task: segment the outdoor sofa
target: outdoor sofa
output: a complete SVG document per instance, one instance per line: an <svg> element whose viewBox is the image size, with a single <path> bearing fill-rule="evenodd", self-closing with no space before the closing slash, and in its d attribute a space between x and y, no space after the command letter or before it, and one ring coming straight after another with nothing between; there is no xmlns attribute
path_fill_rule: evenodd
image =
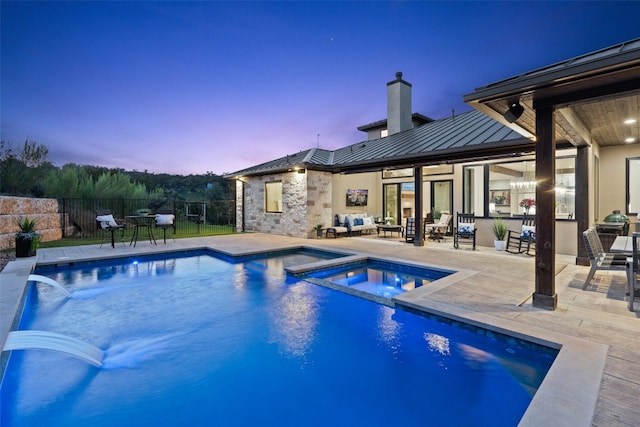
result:
<svg viewBox="0 0 640 427"><path fill-rule="evenodd" d="M340 235L345 235L349 237L356 233L362 234L364 232L369 233L373 230L377 229L373 216L366 214L355 214L352 213L348 214L336 214L334 217L334 225L326 229L326 237L333 235L334 238Z"/></svg>

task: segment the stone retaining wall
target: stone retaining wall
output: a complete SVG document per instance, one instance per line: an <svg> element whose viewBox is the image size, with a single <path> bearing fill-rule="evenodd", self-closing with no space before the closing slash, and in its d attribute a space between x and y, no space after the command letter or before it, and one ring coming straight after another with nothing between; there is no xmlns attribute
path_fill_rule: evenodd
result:
<svg viewBox="0 0 640 427"><path fill-rule="evenodd" d="M60 217L58 210L58 201L55 199L12 197L8 196L0 196L0 250L10 249L15 247L15 233L19 231L18 222L21 218L27 217L36 220L36 231L42 235L41 241L50 241L62 239L62 233Z"/></svg>

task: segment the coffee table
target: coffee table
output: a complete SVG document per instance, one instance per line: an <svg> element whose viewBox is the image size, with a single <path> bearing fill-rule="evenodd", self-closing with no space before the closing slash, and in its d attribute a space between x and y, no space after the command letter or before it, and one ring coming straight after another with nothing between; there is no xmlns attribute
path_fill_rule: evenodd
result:
<svg viewBox="0 0 640 427"><path fill-rule="evenodd" d="M379 238L380 236L380 231L383 231L383 237L387 238L387 232L391 233L391 237L393 234L393 232L397 232L399 237L401 236L403 229L404 228L400 225L389 225L381 224L376 226L377 228L377 234Z"/></svg>

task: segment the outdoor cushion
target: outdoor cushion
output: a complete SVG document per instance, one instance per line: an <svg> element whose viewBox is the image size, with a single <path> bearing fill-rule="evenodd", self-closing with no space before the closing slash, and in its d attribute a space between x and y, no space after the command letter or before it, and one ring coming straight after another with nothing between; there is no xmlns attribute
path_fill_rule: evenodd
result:
<svg viewBox="0 0 640 427"><path fill-rule="evenodd" d="M471 234L474 232L475 228L475 223L460 223L458 226L458 233L467 234Z"/></svg>
<svg viewBox="0 0 640 427"><path fill-rule="evenodd" d="M172 225L174 220L174 215L172 214L160 214L156 216L156 219L157 225Z"/></svg>
<svg viewBox="0 0 640 427"><path fill-rule="evenodd" d="M113 217L113 215L109 214L111 215L101 215L96 217L96 220L100 222L102 228L106 228L110 226L115 227L119 226Z"/></svg>
<svg viewBox="0 0 640 427"><path fill-rule="evenodd" d="M339 226L346 226L347 222L347 216L349 215L342 214L338 214Z"/></svg>
<svg viewBox="0 0 640 427"><path fill-rule="evenodd" d="M373 225L373 221L371 217L367 217L363 218L363 225Z"/></svg>
<svg viewBox="0 0 640 427"><path fill-rule="evenodd" d="M535 234L535 226L531 226L523 225L521 229L521 237L526 238L528 238Z"/></svg>
<svg viewBox="0 0 640 427"><path fill-rule="evenodd" d="M363 218L354 218L354 225L358 226L359 225L364 225L364 221Z"/></svg>
<svg viewBox="0 0 640 427"><path fill-rule="evenodd" d="M345 218L345 224L348 228L352 228L355 224L354 223L354 218L348 215Z"/></svg>

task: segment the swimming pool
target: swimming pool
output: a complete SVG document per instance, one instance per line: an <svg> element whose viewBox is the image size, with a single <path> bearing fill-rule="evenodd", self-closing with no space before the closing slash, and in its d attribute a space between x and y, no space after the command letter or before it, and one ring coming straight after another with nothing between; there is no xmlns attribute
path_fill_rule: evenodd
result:
<svg viewBox="0 0 640 427"><path fill-rule="evenodd" d="M35 350L13 351L2 384L2 426L39 425L299 425L516 425L553 360L556 352L492 334L480 333L326 289L286 275L279 256L233 262L205 253L192 253L187 256L171 257L159 256L123 261L106 261L37 271L64 284L73 294L70 300L49 286L31 286L20 328L54 331L78 338L106 350L103 368L97 368L62 353Z"/></svg>

